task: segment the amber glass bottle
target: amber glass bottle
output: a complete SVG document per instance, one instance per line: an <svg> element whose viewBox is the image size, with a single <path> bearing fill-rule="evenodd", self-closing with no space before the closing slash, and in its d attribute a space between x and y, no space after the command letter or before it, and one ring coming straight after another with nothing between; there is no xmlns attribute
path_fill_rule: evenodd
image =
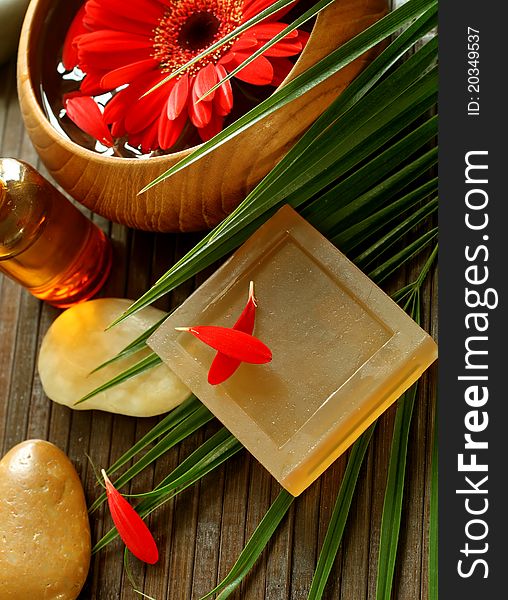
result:
<svg viewBox="0 0 508 600"><path fill-rule="evenodd" d="M24 162L8 158L0 158L0 271L21 284L36 297L58 307L66 307L85 300L97 293L107 278L111 265L111 245L105 234L32 167Z"/></svg>

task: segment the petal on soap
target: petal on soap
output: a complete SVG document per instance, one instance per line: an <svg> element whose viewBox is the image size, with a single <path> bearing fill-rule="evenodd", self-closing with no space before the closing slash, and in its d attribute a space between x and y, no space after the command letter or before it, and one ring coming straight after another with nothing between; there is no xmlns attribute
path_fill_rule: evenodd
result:
<svg viewBox="0 0 508 600"><path fill-rule="evenodd" d="M235 373L242 361L232 358L222 353L218 352L211 365L208 374L208 382L212 385L217 385L225 381ZM254 285L251 281L249 291L249 297L247 303L240 316L232 328L252 335L254 329L257 304L254 293Z"/></svg>
<svg viewBox="0 0 508 600"><path fill-rule="evenodd" d="M178 327L176 331L184 331L192 334L198 339L216 350L240 361L255 364L264 364L272 361L272 354L270 349L259 339L246 333L231 328L215 326L194 326L192 327Z"/></svg>

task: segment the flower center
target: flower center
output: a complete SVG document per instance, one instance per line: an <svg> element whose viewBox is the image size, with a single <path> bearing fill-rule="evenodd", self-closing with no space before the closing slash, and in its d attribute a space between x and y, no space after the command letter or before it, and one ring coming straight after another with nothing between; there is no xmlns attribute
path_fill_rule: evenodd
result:
<svg viewBox="0 0 508 600"><path fill-rule="evenodd" d="M220 22L215 15L207 12L198 12L191 15L183 25L180 30L178 41L182 47L186 47L192 50L197 51L213 43L216 34L220 26Z"/></svg>
<svg viewBox="0 0 508 600"><path fill-rule="evenodd" d="M163 72L172 72L180 68L197 55L235 29L242 21L242 8L245 0L168 0L166 11L154 31L153 44L154 49L153 56L158 61ZM202 68L211 62L215 64L228 51L232 44L232 40L192 65L187 71L189 75L194 75Z"/></svg>

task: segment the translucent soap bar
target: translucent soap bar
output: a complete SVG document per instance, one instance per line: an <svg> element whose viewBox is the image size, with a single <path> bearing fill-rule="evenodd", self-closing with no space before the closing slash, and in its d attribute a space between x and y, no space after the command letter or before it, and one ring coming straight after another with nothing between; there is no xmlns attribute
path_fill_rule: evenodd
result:
<svg viewBox="0 0 508 600"><path fill-rule="evenodd" d="M148 343L193 392L292 495L298 495L359 437L362 432L408 388L437 357L437 347L431 337L424 331L375 284L294 210L286 205L262 226L227 262L183 303L149 339ZM207 383L207 375L215 351L188 333L175 331L175 327L203 325L233 326L246 303L250 281L254 282L258 304L254 334L273 350L273 362L263 365L242 364L232 377L216 387Z"/></svg>

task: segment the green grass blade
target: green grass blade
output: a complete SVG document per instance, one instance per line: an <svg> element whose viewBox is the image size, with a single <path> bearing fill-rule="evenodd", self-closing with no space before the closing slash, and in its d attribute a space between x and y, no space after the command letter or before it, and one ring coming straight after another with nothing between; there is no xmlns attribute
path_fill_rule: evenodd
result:
<svg viewBox="0 0 508 600"><path fill-rule="evenodd" d="M252 231L252 227L246 227L243 233L231 234L232 240L220 246L216 240L212 242L217 230L212 231L185 256L181 259L164 275L113 324L115 324L166 293L203 268L241 244ZM392 45L385 52L389 52L389 59L384 65L391 64L391 62L405 46L397 47L396 52L392 52ZM225 220L223 226L227 226L243 208L245 202ZM369 85L363 80L362 86L355 88L358 95L361 95L364 90ZM213 257L209 254L212 249L215 253ZM349 97L351 101L357 96L353 95ZM349 87L341 97L348 93ZM376 75L372 74L372 78L374 81ZM258 219L258 223L263 222ZM264 216L268 218L269 214Z"/></svg>
<svg viewBox="0 0 508 600"><path fill-rule="evenodd" d="M237 561L228 574L217 587L200 599L204 600L218 593L216 600L223 600L228 597L240 584L243 578L253 566L289 509L295 498L284 490L282 490L265 515L242 551Z"/></svg>
<svg viewBox="0 0 508 600"><path fill-rule="evenodd" d="M310 20L335 1L333 0L320 0L319 2L293 21L293 22L277 34L261 47L253 53L237 67L231 71L222 79L217 83L205 94L198 99L198 103L215 91L224 83L233 77L244 68L276 43L301 26Z"/></svg>
<svg viewBox="0 0 508 600"><path fill-rule="evenodd" d="M432 150L413 159L411 163L401 166L401 157L411 157L433 138L437 129L437 119L432 118L414 130L402 139L391 145L339 183L306 206L299 212L323 232L332 232L338 227L343 227L342 217L352 220L351 214L356 218L355 209L362 205L362 198L366 209L375 204L377 207L383 202L392 198L437 161L437 150ZM351 202L356 201L356 205L351 206Z"/></svg>
<svg viewBox="0 0 508 600"><path fill-rule="evenodd" d="M320 600L322 596L341 542L359 471L374 429L375 422L353 446L346 471L332 515L318 560L311 587L307 600ZM405 469L405 456L404 443L407 451L407 439L416 385L406 393L411 400L399 409L404 412L398 413L400 425L396 424L394 430L400 434L394 437L392 456L399 458L391 463L391 477L387 485L387 490L395 487L390 482L396 481L400 483L401 477L403 486L403 476ZM435 259L437 251L436 248L428 258L416 281L417 286L422 284ZM403 299L407 290L413 298L415 294L415 284L410 284L398 291L405 293L399 294ZM388 501L392 507L401 507L401 494L397 494ZM385 519L385 540L389 541L386 535L389 529L389 514L387 511ZM393 517L391 523L395 525L397 518L397 509L390 513ZM417 311L415 315L419 321L419 315ZM383 598L390 598L389 594ZM396 537L399 537L397 528Z"/></svg>
<svg viewBox="0 0 508 600"><path fill-rule="evenodd" d="M220 455L221 449L228 446L233 437L228 430L223 427L197 448L153 489L157 490L179 479L184 475L197 466L208 462L211 457L216 458ZM140 503L141 510L149 507L149 504Z"/></svg>
<svg viewBox="0 0 508 600"><path fill-rule="evenodd" d="M404 306L402 301L409 296L414 295L415 291L419 289L433 265L438 255L438 244L435 244L419 274L416 280L404 286L391 294L392 299L402 306Z"/></svg>
<svg viewBox="0 0 508 600"><path fill-rule="evenodd" d="M402 110L403 106L400 99L412 87L417 85L418 79L424 75L437 56L437 43L433 41L424 46L348 110L342 113L325 127L315 128L313 140L307 145L305 153L285 167L284 171L279 171L278 177L274 178L272 174L257 185L254 195L258 198L266 196L278 198L287 197L289 202L295 206L333 181L336 177L333 172L327 173L328 178L320 177L316 183L312 182L313 178L327 169L334 163L341 164L340 157L348 139L356 146L361 132L366 125L375 123L380 130L386 120L388 110ZM324 114L334 113L337 107L333 107ZM302 192L306 195L302 201L299 197ZM311 193L305 193L308 185ZM405 157L398 157L399 162ZM300 178L304 182L299 185ZM323 165L324 158L328 161Z"/></svg>
<svg viewBox="0 0 508 600"><path fill-rule="evenodd" d="M310 146L314 143L316 138L364 96L399 59L426 33L436 25L437 17L437 8L436 6L420 17L400 35L361 72L314 123L293 147L265 177L256 189L270 184L282 174L297 160L308 151Z"/></svg>
<svg viewBox="0 0 508 600"><path fill-rule="evenodd" d="M369 276L379 284L387 278L405 262L409 260L419 253L434 240L436 239L438 231L436 227L424 234L381 265L373 270L369 272Z"/></svg>
<svg viewBox="0 0 508 600"><path fill-rule="evenodd" d="M186 484L189 477L194 472L198 472L202 473L209 472L209 467L215 463L216 459L222 455L225 449L235 447L239 450L243 447L227 429L222 428L185 460L166 478L151 491L138 494L131 494L130 497L143 498L156 498L166 494ZM139 509L144 509L147 507L141 504Z"/></svg>
<svg viewBox="0 0 508 600"><path fill-rule="evenodd" d="M255 196L255 207L251 204L248 211L234 220L234 224L228 222L228 228L240 228L244 221L258 216L275 205L286 201L292 205L297 206L328 186L355 166L359 165L376 152L432 107L437 97L437 74L435 70L427 76L424 76L393 102L379 112L374 108L368 113L351 115L350 122L356 123L349 132L345 126L341 131L342 120L329 130L329 139L319 147L317 143L310 150L305 165L298 163L282 178L277 181L277 189L269 188ZM407 157L397 157L401 163ZM219 229L214 237L221 235Z"/></svg>
<svg viewBox="0 0 508 600"><path fill-rule="evenodd" d="M319 556L307 600L319 600L322 596L327 581L338 551L341 542L361 467L375 427L374 422L352 447L347 466L340 488L327 531Z"/></svg>
<svg viewBox="0 0 508 600"><path fill-rule="evenodd" d="M127 380L140 374L162 363L161 360L155 353L151 353L109 381L93 390L74 403L74 406L78 405L90 399L96 395L113 387L122 383Z"/></svg>
<svg viewBox="0 0 508 600"><path fill-rule="evenodd" d="M132 355L141 350L146 348L146 341L150 336L153 333L157 330L171 313L168 313L129 344L113 357L101 364L93 370L92 370L90 374L97 372L107 366Z"/></svg>
<svg viewBox="0 0 508 600"><path fill-rule="evenodd" d="M388 250L421 222L436 211L438 206L438 199L434 198L420 208L398 223L386 234L374 242L362 255L363 259L357 262L365 269L367 268Z"/></svg>
<svg viewBox="0 0 508 600"><path fill-rule="evenodd" d="M201 479L243 449L242 444L231 435L213 453L212 457L206 457L198 464L194 468L190 469L177 480L174 481L171 486L168 485L164 492L151 499L146 499L142 502L147 502L148 505L140 504L140 514L144 518L153 512L168 501Z"/></svg>
<svg viewBox="0 0 508 600"><path fill-rule="evenodd" d="M118 490L158 458L168 451L174 446L211 420L213 416L204 405L202 405L176 425L149 450L133 465L114 482ZM103 492L90 508L90 512L94 512L103 503L107 496Z"/></svg>
<svg viewBox="0 0 508 600"><path fill-rule="evenodd" d="M408 447L411 422L418 384L416 382L403 396L399 401L396 414L391 448L381 526L376 594L377 600L386 600L391 598L400 529ZM421 316L420 289L437 256L437 246L429 256L413 286L413 290L403 306L419 324ZM438 540L430 540L431 544Z"/></svg>
<svg viewBox="0 0 508 600"><path fill-rule="evenodd" d="M332 124L315 137L304 156L292 163L275 181L268 184L266 178L253 190L227 220L218 225L210 238L215 241L226 230L231 232L287 198L294 207L299 203L291 201L292 195L319 175L320 188L312 189L314 193L363 160L406 127L433 105L437 95L437 68L433 67L422 75L422 55L427 68L429 60L434 61L435 48L429 54L426 50L430 42ZM334 171L327 173L327 169L337 163L341 169L338 173Z"/></svg>
<svg viewBox="0 0 508 600"><path fill-rule="evenodd" d="M391 447L386 490L382 515L376 593L376 600L390 600L398 543L402 510L408 441L411 421L416 396L417 384L415 384L398 401Z"/></svg>
<svg viewBox="0 0 508 600"><path fill-rule="evenodd" d="M166 434L201 406L201 402L193 395L192 396L170 412L153 428L107 469L108 475L112 475L158 438Z"/></svg>
<svg viewBox="0 0 508 600"><path fill-rule="evenodd" d="M256 123L333 75L345 66L382 41L424 13L436 4L436 0L411 0L384 17L353 38L285 85L280 88L269 97L223 130L211 140L203 144L197 149L161 175L143 189L140 194L208 154L220 145L233 138Z"/></svg>
<svg viewBox="0 0 508 600"><path fill-rule="evenodd" d="M347 228L331 239L332 243L339 247L343 252L348 253L362 244L365 240L369 239L381 229L394 222L394 220L427 199L426 206L429 211L435 206L436 200L428 200L430 194L437 192L437 179L433 179L425 184L403 196L397 200Z"/></svg>

